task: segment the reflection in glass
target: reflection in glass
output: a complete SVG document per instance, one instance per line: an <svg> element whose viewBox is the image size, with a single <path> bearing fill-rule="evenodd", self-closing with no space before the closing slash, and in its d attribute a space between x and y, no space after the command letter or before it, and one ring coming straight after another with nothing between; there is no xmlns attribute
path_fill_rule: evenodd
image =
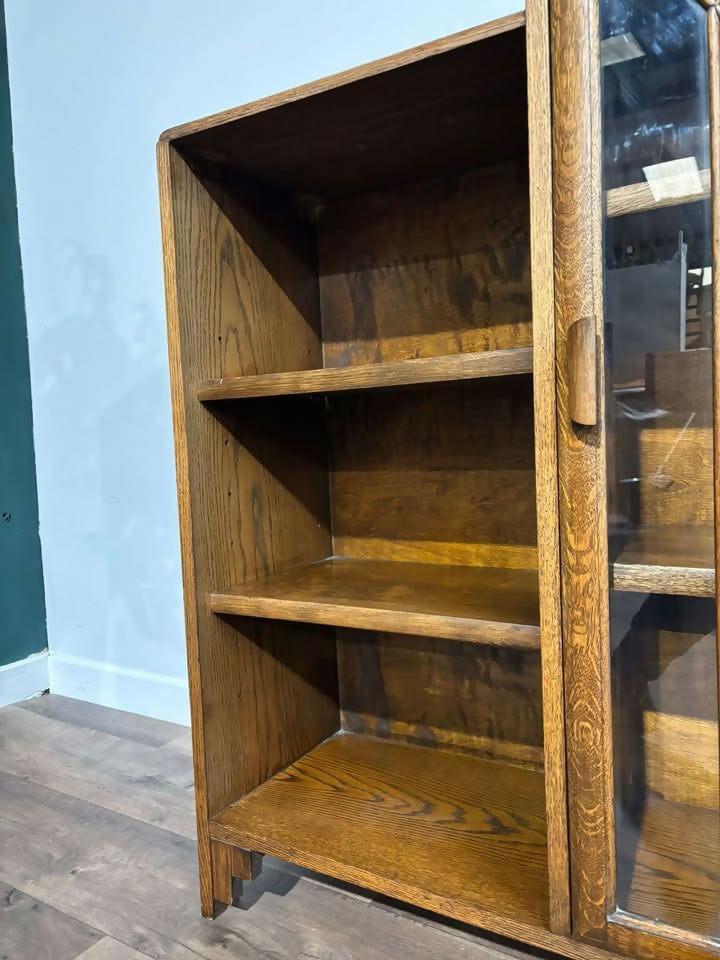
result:
<svg viewBox="0 0 720 960"><path fill-rule="evenodd" d="M718 815L718 712L712 479L711 294L712 275L710 209L707 13L697 0L601 0L601 54L603 66L603 142L607 452L611 582L611 624L617 884L617 908L684 929L720 937L720 819Z"/></svg>

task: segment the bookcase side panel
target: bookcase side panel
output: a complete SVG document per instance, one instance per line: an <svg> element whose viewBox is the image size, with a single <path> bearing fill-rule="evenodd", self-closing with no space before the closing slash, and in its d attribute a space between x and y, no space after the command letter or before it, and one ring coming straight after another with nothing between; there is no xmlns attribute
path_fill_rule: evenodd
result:
<svg viewBox="0 0 720 960"><path fill-rule="evenodd" d="M204 378L268 365L269 352L261 363L255 334L270 322L267 305L284 301L287 287L298 288L301 258L290 251L285 274L275 261L272 273L262 268L257 251L238 236L233 225L218 202L218 187L210 192L171 145L160 144L160 167L164 188L165 250L174 417L176 436L190 682L202 861L207 819L312 748L339 727L335 639L332 631L300 624L279 624L239 618L222 618L211 613L208 598L212 589L276 572L294 564L320 559L330 552L328 485L324 457L322 412L315 407L293 415L267 416L254 428L253 418L229 413L217 414L197 401L194 385ZM287 349L287 328L280 328L277 340L265 344L268 351ZM308 263L306 281L309 303L315 278ZM297 434L297 417L302 417L302 438L289 445L285 440ZM301 347L312 361L312 344Z"/></svg>

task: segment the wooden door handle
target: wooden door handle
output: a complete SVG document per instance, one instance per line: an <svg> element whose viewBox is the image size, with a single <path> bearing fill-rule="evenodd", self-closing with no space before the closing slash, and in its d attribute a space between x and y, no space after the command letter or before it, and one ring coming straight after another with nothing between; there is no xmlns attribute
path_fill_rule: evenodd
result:
<svg viewBox="0 0 720 960"><path fill-rule="evenodd" d="M579 425L594 426L597 422L597 354L594 317L584 317L573 322L567 331L568 390L570 419Z"/></svg>

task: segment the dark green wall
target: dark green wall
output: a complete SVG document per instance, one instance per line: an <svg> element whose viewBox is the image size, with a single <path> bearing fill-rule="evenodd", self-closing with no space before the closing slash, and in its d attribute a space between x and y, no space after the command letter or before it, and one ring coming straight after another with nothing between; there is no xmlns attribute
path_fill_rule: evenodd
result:
<svg viewBox="0 0 720 960"><path fill-rule="evenodd" d="M22 659L46 648L45 606L40 549L27 337L13 162L11 121L4 9L0 0L0 338L0 526L0 666Z"/></svg>

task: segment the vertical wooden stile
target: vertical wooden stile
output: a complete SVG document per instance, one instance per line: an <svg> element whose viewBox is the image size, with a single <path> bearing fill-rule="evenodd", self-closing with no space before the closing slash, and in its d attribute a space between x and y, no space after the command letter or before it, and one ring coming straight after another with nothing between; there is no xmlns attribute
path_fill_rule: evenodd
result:
<svg viewBox="0 0 720 960"><path fill-rule="evenodd" d="M585 317L593 317L601 357L603 339L600 150L600 70L597 4L589 0L551 0L555 278L558 396L560 513L570 856L573 930L576 935L597 943L605 942L607 917L613 903L612 790L607 542L603 380L601 368L597 370L599 403L598 425L590 427L574 426L569 415L567 335L570 326Z"/></svg>
<svg viewBox="0 0 720 960"><path fill-rule="evenodd" d="M548 186L552 181L552 138L549 35L549 14L547 0L528 0L526 12L527 20L528 97L532 279L536 494L537 498L544 748L551 931L563 934L570 933L569 869L563 675L558 497L555 374L555 327L553 265L553 226L552 193Z"/></svg>

